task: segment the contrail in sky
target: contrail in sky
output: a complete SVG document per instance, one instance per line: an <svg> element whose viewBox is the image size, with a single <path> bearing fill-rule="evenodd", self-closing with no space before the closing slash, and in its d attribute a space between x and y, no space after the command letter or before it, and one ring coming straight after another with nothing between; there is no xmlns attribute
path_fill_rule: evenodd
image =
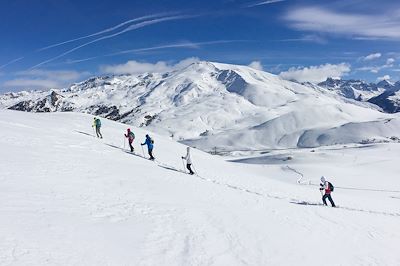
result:
<svg viewBox="0 0 400 266"><path fill-rule="evenodd" d="M59 55L42 62L30 68L31 69L33 69L55 60L73 52L77 50L93 43L99 42L99 41L112 38L127 32L131 31L147 26L154 24L160 23L160 22L176 20L190 18L196 16L190 15L180 15L176 16L172 16L159 18L151 20L144 21L136 24L131 25L125 29L120 31L113 34L107 35L96 39L78 46L71 49Z"/></svg>
<svg viewBox="0 0 400 266"><path fill-rule="evenodd" d="M95 33L72 39L62 42L54 44L38 49L37 51L42 51L55 47L63 45L69 43L84 39L100 35L109 32L113 31L133 22L138 22L138 21L150 19L174 14L175 13L159 13L157 14L149 15L136 18L125 21L117 25L103 30Z"/></svg>
<svg viewBox="0 0 400 266"><path fill-rule="evenodd" d="M21 57L14 59L2 65L0 65L0 69L1 69L9 65L19 61L25 58L26 57Z"/></svg>
<svg viewBox="0 0 400 266"><path fill-rule="evenodd" d="M188 48L197 49L204 45L222 44L226 43L245 42L249 42L249 40L216 40L216 41L194 42L186 42L169 44L149 47L133 49L125 50L113 53L95 56L87 58L72 60L71 60L65 63L67 64L71 64L83 62L92 60L104 57L108 57L125 54L132 53L136 53L150 51L165 49L172 48Z"/></svg>
<svg viewBox="0 0 400 266"><path fill-rule="evenodd" d="M269 1L264 1L253 4L246 6L249 8L257 6L266 5L276 3L283 2L287 0L267 0Z"/></svg>

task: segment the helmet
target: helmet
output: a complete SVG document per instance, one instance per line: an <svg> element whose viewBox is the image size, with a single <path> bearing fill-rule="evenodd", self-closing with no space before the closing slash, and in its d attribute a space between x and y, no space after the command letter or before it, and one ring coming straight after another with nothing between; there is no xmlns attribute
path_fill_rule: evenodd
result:
<svg viewBox="0 0 400 266"><path fill-rule="evenodd" d="M130 132L130 128L128 128L127 131Z"/></svg>

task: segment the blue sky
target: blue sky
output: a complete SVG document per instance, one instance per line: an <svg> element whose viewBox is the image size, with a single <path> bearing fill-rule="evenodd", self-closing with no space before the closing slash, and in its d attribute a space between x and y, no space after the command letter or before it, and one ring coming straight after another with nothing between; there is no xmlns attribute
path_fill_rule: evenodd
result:
<svg viewBox="0 0 400 266"><path fill-rule="evenodd" d="M349 0L343 1L281 0L173 0L132 1L116 0L112 1L44 0L3 0L0 11L0 92L20 90L26 88L62 87L94 75L128 73L136 73L142 71L162 71L171 68L180 61L187 62L197 59L254 66L290 79L317 82L329 76L362 79L369 81L388 79L395 81L400 80L400 1Z"/></svg>

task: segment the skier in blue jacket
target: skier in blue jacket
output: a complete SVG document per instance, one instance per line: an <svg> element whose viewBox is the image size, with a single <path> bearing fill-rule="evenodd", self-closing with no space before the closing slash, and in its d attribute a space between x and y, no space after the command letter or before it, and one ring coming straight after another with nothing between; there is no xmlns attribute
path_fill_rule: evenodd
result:
<svg viewBox="0 0 400 266"><path fill-rule="evenodd" d="M147 133L146 135L146 139L144 143L141 143L142 147L143 145L147 145L148 149L148 153L150 157L150 160L154 160L156 158L154 158L152 153L154 144L154 142Z"/></svg>

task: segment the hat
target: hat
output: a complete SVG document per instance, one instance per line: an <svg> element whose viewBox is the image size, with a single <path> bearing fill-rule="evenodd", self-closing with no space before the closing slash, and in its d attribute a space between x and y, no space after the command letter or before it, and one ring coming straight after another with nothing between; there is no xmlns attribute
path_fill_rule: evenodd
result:
<svg viewBox="0 0 400 266"><path fill-rule="evenodd" d="M130 132L130 128L128 128L127 131Z"/></svg>

